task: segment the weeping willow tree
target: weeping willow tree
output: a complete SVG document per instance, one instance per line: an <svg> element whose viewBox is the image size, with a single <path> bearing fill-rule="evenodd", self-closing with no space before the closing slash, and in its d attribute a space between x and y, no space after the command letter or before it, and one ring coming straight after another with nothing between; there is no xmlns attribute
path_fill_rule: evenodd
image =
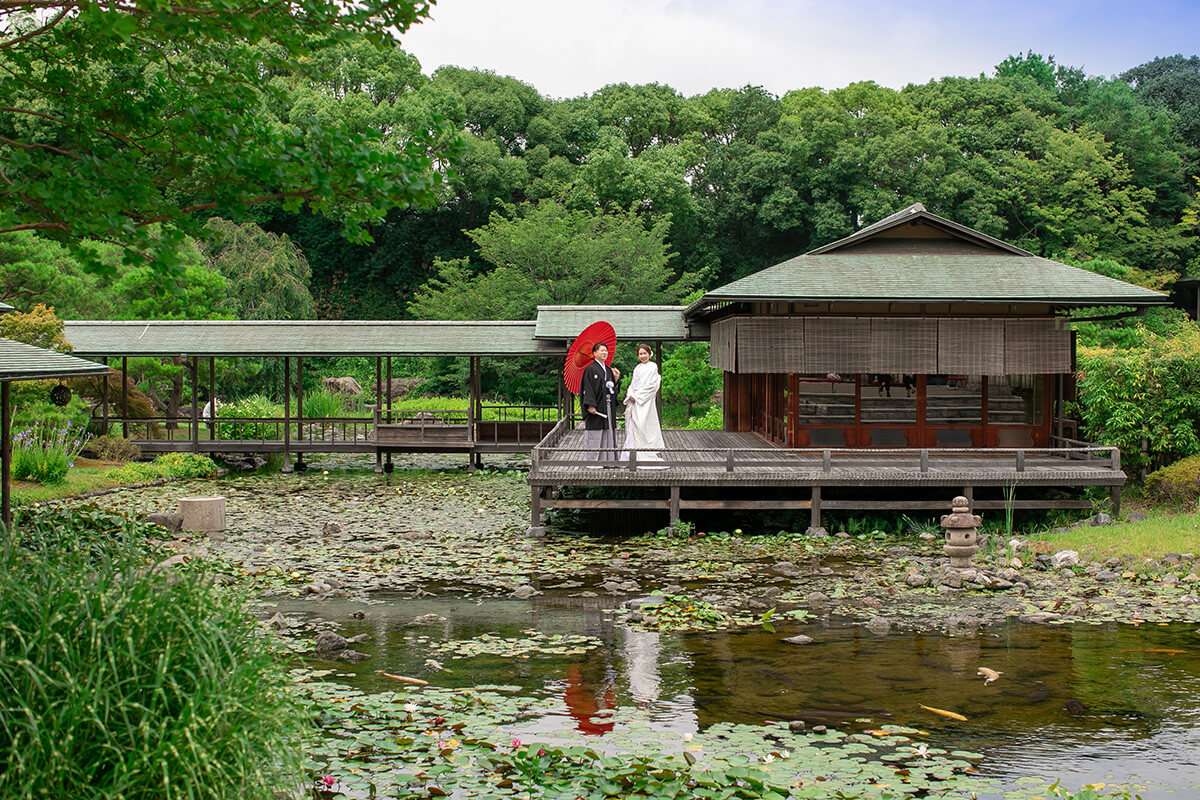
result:
<svg viewBox="0 0 1200 800"><path fill-rule="evenodd" d="M238 319L315 319L315 303L309 289L311 269L302 252L286 235L276 235L263 230L254 223L238 224L223 218L213 218L205 224L205 236L201 248L210 267L220 272L229 282L228 291Z"/></svg>

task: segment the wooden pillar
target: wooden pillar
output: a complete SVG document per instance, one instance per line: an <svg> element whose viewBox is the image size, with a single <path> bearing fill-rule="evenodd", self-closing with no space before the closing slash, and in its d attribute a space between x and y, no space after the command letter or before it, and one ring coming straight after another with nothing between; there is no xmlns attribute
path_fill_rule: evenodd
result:
<svg viewBox="0 0 1200 800"><path fill-rule="evenodd" d="M821 526L821 486L815 484L812 488L812 493L810 513L810 529L819 529Z"/></svg>
<svg viewBox="0 0 1200 800"><path fill-rule="evenodd" d="M109 399L108 397L110 388L109 383L109 375L107 372L103 375L101 388L102 398L102 419L103 429L100 435L104 436L108 436L109 432ZM102 362L107 368L108 364L108 356L102 357Z"/></svg>
<svg viewBox="0 0 1200 800"><path fill-rule="evenodd" d="M392 358L389 354L386 358L386 394L387 408L390 414L393 400L392 393ZM393 469L391 450L386 455L386 462L384 468L385 472L390 474Z"/></svg>
<svg viewBox="0 0 1200 800"><path fill-rule="evenodd" d="M1064 422L1063 418L1064 410L1064 396L1065 390L1064 386L1065 382L1063 374L1055 374L1056 390L1056 410L1055 414L1056 430L1056 436L1061 440L1064 435Z"/></svg>
<svg viewBox="0 0 1200 800"><path fill-rule="evenodd" d="M1113 486L1110 490L1110 496L1112 508L1112 517L1114 521L1119 520L1121 509L1121 486Z"/></svg>
<svg viewBox="0 0 1200 800"><path fill-rule="evenodd" d="M800 382L798 373L788 373L786 418L787 422L787 437L786 446L793 448L798 447L799 433L799 392Z"/></svg>
<svg viewBox="0 0 1200 800"><path fill-rule="evenodd" d="M383 395L382 374L382 358L376 355L376 369L375 374L376 392L374 420L376 427L373 433L376 445L375 455L376 461L374 471L378 474L383 473L382 458L382 452L379 448L378 442L379 438L378 425L385 420L382 414L382 399Z"/></svg>
<svg viewBox="0 0 1200 800"><path fill-rule="evenodd" d="M476 428L478 396L476 378L477 366L477 357L468 355L468 403L467 434L468 442L471 446L471 450L468 454L468 471L473 473L477 465L477 453L473 452L476 444Z"/></svg>
<svg viewBox="0 0 1200 800"><path fill-rule="evenodd" d="M211 404L210 431L210 441L215 440L216 436L218 411L216 396L215 365L215 357L209 356L209 401Z"/></svg>
<svg viewBox="0 0 1200 800"><path fill-rule="evenodd" d="M290 405L291 397L290 380L291 376L290 369L290 357L284 355L284 375L283 382L284 416L283 429L284 451L284 460L281 471L288 474L293 471L290 454Z"/></svg>
<svg viewBox="0 0 1200 800"><path fill-rule="evenodd" d="M681 490L680 486L676 485L669 486L669 524L673 525L678 522L680 518Z"/></svg>
<svg viewBox="0 0 1200 800"><path fill-rule="evenodd" d="M10 387L10 381L2 381L0 385L0 441L0 458L3 462L0 475L0 519L7 530L12 525L11 509L11 489L10 485L12 452L11 437Z"/></svg>
<svg viewBox="0 0 1200 800"><path fill-rule="evenodd" d="M990 381L989 376L983 375L981 378L981 405L980 416L982 431L982 446L988 446L990 437L988 412L990 387Z"/></svg>
<svg viewBox="0 0 1200 800"><path fill-rule="evenodd" d="M855 387L854 414L854 436L853 441L847 441L847 445L859 447L866 445L865 435L862 429L862 373L854 375Z"/></svg>
<svg viewBox="0 0 1200 800"><path fill-rule="evenodd" d="M297 405L296 420L297 424L296 433L296 437L298 441L304 441L305 435L303 425L303 357L297 357L297 382L296 391ZM298 454L298 459L302 458L302 454Z"/></svg>
<svg viewBox="0 0 1200 800"><path fill-rule="evenodd" d="M200 421L198 399L199 390L198 369L198 361L196 357L189 358L190 366L190 378L192 399L191 406L191 441L193 453L199 453L199 429Z"/></svg>
<svg viewBox="0 0 1200 800"><path fill-rule="evenodd" d="M122 356L122 435L124 439L129 439L129 425L128 420L129 416L128 403L128 372L127 367L128 357Z"/></svg>
<svg viewBox="0 0 1200 800"><path fill-rule="evenodd" d="M542 497L546 487L534 486L531 489L531 509L530 518L531 522L528 535L532 537L539 537L543 536L545 532L542 523Z"/></svg>
<svg viewBox="0 0 1200 800"><path fill-rule="evenodd" d="M973 488L972 486L966 486L963 490L963 495L967 500L968 510L973 510L974 499Z"/></svg>
<svg viewBox="0 0 1200 800"><path fill-rule="evenodd" d="M916 423L918 432L917 441L918 446L923 447L936 443L936 437L930 437L927 431L927 408L926 404L927 394L927 387L926 374L922 373L917 376L916 397Z"/></svg>

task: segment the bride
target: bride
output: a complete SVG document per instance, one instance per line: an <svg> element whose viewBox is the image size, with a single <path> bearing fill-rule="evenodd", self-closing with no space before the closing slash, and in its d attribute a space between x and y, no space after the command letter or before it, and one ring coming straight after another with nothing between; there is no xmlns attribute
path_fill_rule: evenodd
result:
<svg viewBox="0 0 1200 800"><path fill-rule="evenodd" d="M661 384L661 378L657 366L651 359L652 351L649 345L639 344L637 348L638 365L634 369L632 379L625 396L625 411L626 429L625 446L626 452L622 453L622 460L629 460L628 450L635 449L639 451L636 456L637 462L661 462L662 458L653 449L665 448L657 410L656 398Z"/></svg>

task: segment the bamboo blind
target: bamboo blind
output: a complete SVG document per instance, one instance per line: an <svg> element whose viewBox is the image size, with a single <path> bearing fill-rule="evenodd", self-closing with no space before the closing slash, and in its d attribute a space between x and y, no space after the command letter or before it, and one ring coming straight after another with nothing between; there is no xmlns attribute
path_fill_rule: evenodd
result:
<svg viewBox="0 0 1200 800"><path fill-rule="evenodd" d="M876 318L871 320L871 340L866 372L913 374L938 373L938 320L925 318Z"/></svg>
<svg viewBox="0 0 1200 800"><path fill-rule="evenodd" d="M1005 321L1005 373L1009 375L1067 373L1071 371L1071 337L1069 327L1058 319L1022 319Z"/></svg>
<svg viewBox="0 0 1200 800"><path fill-rule="evenodd" d="M944 374L1000 374L1004 372L1004 320L980 318L944 318L938 320L938 372Z"/></svg>
<svg viewBox="0 0 1200 800"><path fill-rule="evenodd" d="M740 374L785 373L821 374L833 372L842 373L945 374L974 375L1054 374L1071 372L1071 335L1065 322L1052 318L1025 319L969 318L782 316L759 315L726 318L712 323L710 361L712 367Z"/></svg>
<svg viewBox="0 0 1200 800"><path fill-rule="evenodd" d="M731 372L737 372L736 353L736 329L739 318L728 318L714 322L710 329L710 367Z"/></svg>
<svg viewBox="0 0 1200 800"><path fill-rule="evenodd" d="M803 317L740 317L737 329L737 367L739 372L750 373L775 373L804 372L807 336Z"/></svg>
<svg viewBox="0 0 1200 800"><path fill-rule="evenodd" d="M871 320L866 318L838 317L806 317L804 328L807 347L807 356L804 362L804 369L798 371L813 374L836 372L858 373L867 371L871 341Z"/></svg>

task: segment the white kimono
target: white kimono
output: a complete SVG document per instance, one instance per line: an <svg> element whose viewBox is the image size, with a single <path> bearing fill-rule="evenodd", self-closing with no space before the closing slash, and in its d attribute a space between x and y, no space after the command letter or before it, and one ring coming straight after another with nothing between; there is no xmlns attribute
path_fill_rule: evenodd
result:
<svg viewBox="0 0 1200 800"><path fill-rule="evenodd" d="M654 361L636 365L625 398L625 416L626 426L625 449L638 449L637 462L662 461L657 452L643 450L646 448L665 448L657 410L656 397L662 381ZM629 453L622 454L622 460L629 460Z"/></svg>

